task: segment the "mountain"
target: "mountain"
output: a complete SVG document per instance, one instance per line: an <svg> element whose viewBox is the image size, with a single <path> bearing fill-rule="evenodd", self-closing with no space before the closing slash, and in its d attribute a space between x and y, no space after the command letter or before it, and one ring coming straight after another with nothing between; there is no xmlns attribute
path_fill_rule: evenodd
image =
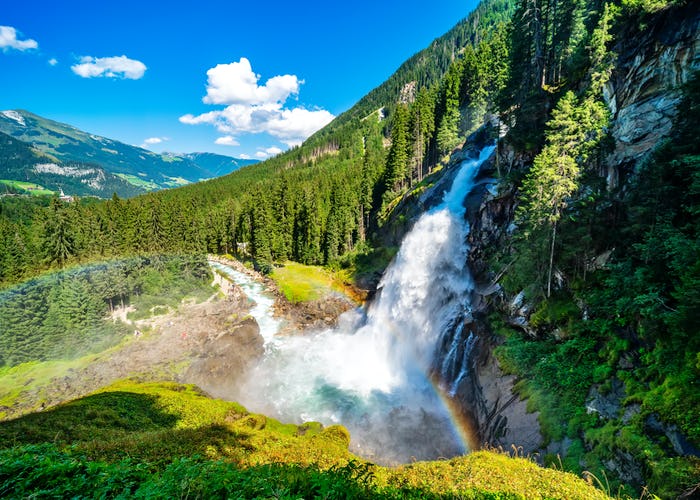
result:
<svg viewBox="0 0 700 500"><path fill-rule="evenodd" d="M66 194L91 194L103 197L111 196L110 188L120 196L127 197L143 192L179 186L215 177L232 171L240 167L255 162L250 160L239 160L224 156L205 153L195 153L191 155L167 154L157 154L150 151L82 131L70 125L50 120L24 110L8 110L0 112L0 131L18 141L22 141L37 155L43 156L36 161L56 165L38 173L66 177L63 181L51 176L52 186L63 184ZM10 172L0 172L0 179L26 180L27 172L36 163L32 160L25 165L14 163ZM80 170L90 169L91 173L82 172L79 176L75 170L66 170L65 165L77 165ZM124 182L117 182L113 177L120 177ZM79 178L79 183L69 180ZM17 175L17 171L22 171L22 175Z"/></svg>
<svg viewBox="0 0 700 500"><path fill-rule="evenodd" d="M515 0L484 0L466 17L459 22L445 34L435 39L429 46L410 57L384 82L363 97L347 111L338 116L334 121L316 134L323 137L355 119L361 119L376 110L385 107L393 110L396 106L403 89L413 81L417 87L430 87L440 80L455 60L463 54L466 46L475 46L490 36L497 27L508 22L513 14L515 4Z"/></svg>
<svg viewBox="0 0 700 500"><path fill-rule="evenodd" d="M258 160L250 159L243 159L226 156L213 153L203 152L194 152L196 153L178 154L173 154L174 156L183 158L192 162L199 166L202 170L208 172L210 178L219 177L230 173L245 166L258 163ZM171 153L166 153L162 156L167 156Z"/></svg>
<svg viewBox="0 0 700 500"><path fill-rule="evenodd" d="M50 192L82 196L88 195L108 198L115 192L122 197L130 197L146 192L143 188L138 187L92 163L73 162L63 163L37 150L27 143L0 132L0 190L18 193L35 193L46 194Z"/></svg>
<svg viewBox="0 0 700 500"><path fill-rule="evenodd" d="M0 213L0 279L8 284L58 265L143 252L232 253L266 271L285 260L330 266L367 278L357 284L372 293L402 238L421 213L430 210L461 162L486 143L497 142L496 151L481 173L480 191L467 198L470 254L436 271L450 287L467 266L474 281L457 292L471 296L464 320L445 325L441 341L434 347L433 377L473 425L478 440L575 472L590 471L623 496L639 497L643 490L663 498L694 498L700 490L700 242L700 139L700 2L628 0L615 3L517 0L511 22L483 33L490 16L473 17L463 26L472 32L464 46L446 44L449 64L441 70L439 44L425 52L426 64L414 77L408 70L354 111L340 117L300 146L267 161L214 180L123 200L89 204L54 205L23 222ZM429 235L426 242L438 241L449 229ZM417 273L410 286L426 281Z"/></svg>

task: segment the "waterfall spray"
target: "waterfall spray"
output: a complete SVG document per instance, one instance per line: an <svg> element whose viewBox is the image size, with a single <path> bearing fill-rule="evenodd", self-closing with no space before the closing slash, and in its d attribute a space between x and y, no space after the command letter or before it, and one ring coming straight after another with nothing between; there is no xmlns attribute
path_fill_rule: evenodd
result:
<svg viewBox="0 0 700 500"><path fill-rule="evenodd" d="M393 463L452 456L467 450L449 412L428 378L435 369L435 354L439 342L452 342L448 354L437 368L442 378L453 382L443 389L451 396L466 373L466 362L474 339L470 332L464 332L464 320L470 313L469 296L474 284L466 264L468 225L465 221L464 199L471 190L481 165L493 152L494 146L483 149L478 158L463 161L449 191L440 205L422 215L404 239L398 253L380 281L378 297L365 311L353 311L341 316L338 328L297 336L266 336L266 355L245 384L239 401L254 411L261 411L285 421L319 421L325 424L341 423L351 431L353 451L378 462ZM455 332L455 336L443 339L445 332Z"/></svg>

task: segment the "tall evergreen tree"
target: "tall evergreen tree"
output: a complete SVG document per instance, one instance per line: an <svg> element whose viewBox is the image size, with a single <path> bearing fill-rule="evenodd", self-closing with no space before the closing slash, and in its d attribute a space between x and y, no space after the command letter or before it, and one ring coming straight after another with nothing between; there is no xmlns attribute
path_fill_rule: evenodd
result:
<svg viewBox="0 0 700 500"><path fill-rule="evenodd" d="M67 207L58 199L54 198L47 213L47 219L44 224L44 229L41 245L46 259L49 264L57 263L60 267L64 267L67 262L75 254L75 238L73 232L73 227Z"/></svg>

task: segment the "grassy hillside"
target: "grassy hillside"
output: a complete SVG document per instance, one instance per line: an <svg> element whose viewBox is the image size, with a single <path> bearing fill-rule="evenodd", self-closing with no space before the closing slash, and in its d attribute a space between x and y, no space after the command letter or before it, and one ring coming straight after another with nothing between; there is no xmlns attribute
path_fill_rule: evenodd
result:
<svg viewBox="0 0 700 500"><path fill-rule="evenodd" d="M256 160L240 160L212 153L174 154L157 154L145 149L82 131L73 126L48 119L23 110L0 111L0 179L4 170L31 174L35 163L81 164L100 171L100 184L110 184L107 189L79 189L81 184L69 181L74 175L62 174L53 182L63 182L66 194L93 194L108 199L114 191L124 197L133 196L147 190L174 187L227 174L245 165L256 163ZM17 144L24 144L31 152L17 156ZM15 176L6 178L18 180L30 180ZM13 161L3 163L5 157Z"/></svg>
<svg viewBox="0 0 700 500"><path fill-rule="evenodd" d="M41 152L29 143L0 131L0 182L9 187L9 191L20 194L51 195L62 190L67 194L83 196L89 195L107 198L116 192L121 196L127 197L142 194L144 190L104 170L88 158L81 162L64 163L52 156ZM37 189L34 185L39 185L44 189ZM0 130L2 124L0 119Z"/></svg>
<svg viewBox="0 0 700 500"><path fill-rule="evenodd" d="M126 496L140 498L154 498L234 496L238 498L481 498L504 499L532 498L605 499L607 495L575 476L550 469L543 469L528 460L491 452L481 452L447 461L419 463L394 469L380 467L364 462L348 452L349 437L345 428L309 423L300 425L284 424L264 416L250 413L235 403L210 399L194 387L168 383L143 383L123 381L84 398L0 424L0 495L7 497L84 495L87 490L94 497Z"/></svg>
<svg viewBox="0 0 700 500"><path fill-rule="evenodd" d="M278 267L275 267L270 276L288 300L293 303L315 300L319 299L333 292L343 293L351 296L355 296L355 291L347 285L351 281L349 273L339 271L333 272L317 266L309 266L289 261Z"/></svg>

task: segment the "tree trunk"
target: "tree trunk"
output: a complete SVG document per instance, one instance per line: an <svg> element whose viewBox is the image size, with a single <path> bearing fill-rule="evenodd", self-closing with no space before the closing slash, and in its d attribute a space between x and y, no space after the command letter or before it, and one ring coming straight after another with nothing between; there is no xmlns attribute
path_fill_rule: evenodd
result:
<svg viewBox="0 0 700 500"><path fill-rule="evenodd" d="M551 295L551 289L553 266L554 250L555 246L556 236L556 230L557 226L556 221L553 227L551 249L550 248L549 269L548 274L547 295L548 299Z"/></svg>

